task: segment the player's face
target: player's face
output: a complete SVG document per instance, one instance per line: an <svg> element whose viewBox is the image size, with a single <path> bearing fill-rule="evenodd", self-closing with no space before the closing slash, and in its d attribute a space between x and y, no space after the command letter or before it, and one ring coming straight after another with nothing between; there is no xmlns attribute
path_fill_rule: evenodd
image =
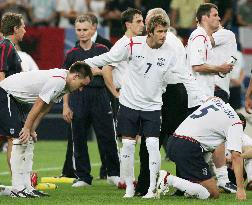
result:
<svg viewBox="0 0 252 205"><path fill-rule="evenodd" d="M157 25L155 29L154 28L154 33L150 33L150 36L153 42L152 42L154 46L158 48L162 46L164 43L166 39L166 35L168 30L168 27L165 27L161 25Z"/></svg>
<svg viewBox="0 0 252 205"><path fill-rule="evenodd" d="M212 8L210 12L210 14L208 18L207 16L207 21L209 26L211 30L215 31L219 28L220 22L220 18L218 14L218 11L214 8Z"/></svg>
<svg viewBox="0 0 252 205"><path fill-rule="evenodd" d="M26 33L24 21L22 19L21 21L21 26L19 27L15 27L14 30L14 34L17 42L22 41L24 34Z"/></svg>
<svg viewBox="0 0 252 205"><path fill-rule="evenodd" d="M86 21L87 22L77 22L75 26L75 30L77 37L80 41L86 42L90 40L91 40L92 34L93 36L93 28L92 24Z"/></svg>
<svg viewBox="0 0 252 205"><path fill-rule="evenodd" d="M133 18L132 23L130 23L130 28L129 28L133 34L137 36L137 35L141 35L143 31L144 27L143 19L142 15L136 14L135 14Z"/></svg>
<svg viewBox="0 0 252 205"><path fill-rule="evenodd" d="M77 74L73 74L71 81L70 80L69 86L70 92L72 92L78 89L82 88L87 85L91 82L90 78L88 77L83 78L81 77Z"/></svg>

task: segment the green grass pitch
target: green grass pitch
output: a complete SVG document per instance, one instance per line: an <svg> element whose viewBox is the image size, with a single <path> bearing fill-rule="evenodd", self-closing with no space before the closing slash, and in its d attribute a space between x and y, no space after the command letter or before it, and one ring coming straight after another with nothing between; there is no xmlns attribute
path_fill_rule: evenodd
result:
<svg viewBox="0 0 252 205"><path fill-rule="evenodd" d="M150 199L152 200L143 199L136 197L129 199L123 199L124 190L119 190L114 186L110 185L104 180L98 180L100 161L96 142L89 142L89 150L92 166L92 174L94 178L92 186L88 187L72 188L70 184L58 184L58 189L54 190L48 190L50 197L31 199L16 199L4 196L0 196L0 205L28 205L32 204L41 205L52 205L59 204L66 205L91 204L100 205L135 204L142 204L146 205L150 204L161 205L199 205L212 204L217 205L221 204L225 205L230 204L252 204L252 192L247 192L247 201L241 202L237 201L234 194L221 194L220 198L216 200L211 199L203 201L195 199L188 199L184 197L176 197L168 195L174 190L171 190L166 196L162 196L159 200ZM66 141L39 141L35 146L34 168L37 172L39 177L48 176L58 176L60 175L65 156L66 146ZM6 161L6 153L0 153L0 184L10 185L10 174L8 173L8 169ZM173 163L162 160L162 169L166 169L175 174ZM139 170L139 159L138 155L139 145L137 145L135 157L135 176L137 177ZM164 155L162 151L162 159Z"/></svg>

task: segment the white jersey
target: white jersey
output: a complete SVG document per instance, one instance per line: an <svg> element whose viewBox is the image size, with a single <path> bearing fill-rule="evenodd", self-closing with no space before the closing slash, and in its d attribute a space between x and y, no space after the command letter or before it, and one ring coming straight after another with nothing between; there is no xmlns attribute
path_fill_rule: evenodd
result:
<svg viewBox="0 0 252 205"><path fill-rule="evenodd" d="M242 136L242 145L245 146L252 146L252 138L249 136L245 134Z"/></svg>
<svg viewBox="0 0 252 205"><path fill-rule="evenodd" d="M229 150L236 151L241 153L242 149L242 137L244 133L243 130L242 123L238 116L232 107L228 103L226 104L219 98L214 97L206 102L199 108L184 120L175 132L177 135L186 136L193 138L199 142L205 151L212 151L221 144L226 141L226 148Z"/></svg>
<svg viewBox="0 0 252 205"><path fill-rule="evenodd" d="M196 65L211 64L211 54L213 51L210 39L206 32L203 28L199 26L199 27L192 32L189 38L187 48L187 58L188 64L191 68ZM192 71L197 80L201 87L205 95L210 96L214 96L214 85L215 81L214 77L215 75L211 73L204 73L196 72Z"/></svg>
<svg viewBox="0 0 252 205"><path fill-rule="evenodd" d="M233 56L237 59L237 47L235 35L232 31L225 29L220 29L214 33L212 34L215 43L215 47L213 49L214 52L211 54L213 55L212 59L212 63L215 65L220 65L226 62ZM231 74L233 72L237 72L236 69L238 69L235 65L234 68L230 73L226 74L224 78L222 78L217 75L215 75L215 84L225 91L229 94L230 93L229 88Z"/></svg>
<svg viewBox="0 0 252 205"><path fill-rule="evenodd" d="M10 94L16 99L21 102L28 103L34 103L39 96L44 102L48 104L51 102L56 102L54 103L60 102L64 94L68 92L66 85L66 79L68 71L63 69L59 69L55 68L56 69L44 70L36 70L27 72L23 72L12 75L0 82L0 87L2 87L6 92Z"/></svg>
<svg viewBox="0 0 252 205"><path fill-rule="evenodd" d="M22 61L21 63L22 71L25 72L33 70L39 70L38 66L31 56L27 53L22 51L17 51L18 54Z"/></svg>
<svg viewBox="0 0 252 205"><path fill-rule="evenodd" d="M138 36L130 39L122 38L112 47L110 51L101 55L86 60L84 61L92 67L98 67L113 63L124 61L128 61L128 70L124 78L124 83L120 92L119 102L123 105L132 109L146 111L161 110L162 102L162 86L168 84L166 75L171 68L176 64L176 59L173 48L165 43L158 49L151 49L146 42L147 38L146 36Z"/></svg>
<svg viewBox="0 0 252 205"><path fill-rule="evenodd" d="M187 91L188 97L188 106L189 108L197 106L202 104L202 101L206 100L206 97L200 87L197 81L193 76L191 70L187 68L186 61L186 52L184 47L180 39L175 36L172 32L168 32L166 38L166 43L172 47L175 51L176 57L178 60L174 68L170 70L170 75L169 73L168 78L169 84L172 84L183 83Z"/></svg>

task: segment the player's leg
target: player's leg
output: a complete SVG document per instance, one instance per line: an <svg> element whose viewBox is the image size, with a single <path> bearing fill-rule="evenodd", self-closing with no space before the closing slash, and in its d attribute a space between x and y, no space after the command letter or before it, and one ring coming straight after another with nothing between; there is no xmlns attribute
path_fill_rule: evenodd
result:
<svg viewBox="0 0 252 205"><path fill-rule="evenodd" d="M118 119L117 130L119 135L122 135L122 139L121 160L121 170L122 178L125 180L126 184L126 192L124 196L125 198L129 198L134 196L134 186L133 182L134 178L134 160L135 144L136 142L134 137L135 137L138 132L139 128L139 115L138 111L129 108L122 105L121 104L118 113Z"/></svg>
<svg viewBox="0 0 252 205"><path fill-rule="evenodd" d="M147 137L146 140L146 146L148 151L149 157L149 162L150 180L150 184L148 189L148 193L142 198L151 198L155 197L156 181L158 173L160 169L161 159L161 157L159 149L159 138L161 122L160 117L161 119L161 111L151 111L147 112L145 111L141 111L141 124L143 132L143 135Z"/></svg>
<svg viewBox="0 0 252 205"><path fill-rule="evenodd" d="M247 174L247 183L248 181L246 189L248 190L252 190L252 159L245 159L245 164L244 162L246 172Z"/></svg>
<svg viewBox="0 0 252 205"><path fill-rule="evenodd" d="M219 194L216 184L216 181L213 179L209 169L209 167L204 158L204 153L199 143L190 141L176 137L172 136L168 142L168 147L170 159L175 162L180 174L181 178L171 177L171 185L183 191L184 188L186 195L195 196L199 198L207 198L207 194L206 190L201 187L205 187L209 193L210 197L217 198ZM180 178L191 181L192 182L196 182L203 186L193 185L189 183L185 183L182 185L180 185Z"/></svg>

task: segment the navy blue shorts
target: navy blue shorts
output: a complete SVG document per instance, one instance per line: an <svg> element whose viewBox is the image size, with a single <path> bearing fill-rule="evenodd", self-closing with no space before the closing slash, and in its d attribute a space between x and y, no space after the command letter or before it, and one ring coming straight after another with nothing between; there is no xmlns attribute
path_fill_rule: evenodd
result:
<svg viewBox="0 0 252 205"><path fill-rule="evenodd" d="M9 136L17 138L19 137L19 133L21 130L23 126L26 115L28 111L24 109L26 106L18 102L10 95L8 96L5 90L0 87L0 136Z"/></svg>
<svg viewBox="0 0 252 205"><path fill-rule="evenodd" d="M161 121L161 112L160 110L154 111L144 111L136 110L126 107L121 104L120 104L117 117L117 133L119 136L134 137L138 134L142 135L146 137L159 137L160 135Z"/></svg>
<svg viewBox="0 0 252 205"><path fill-rule="evenodd" d="M212 178L211 171L210 173L209 165L205 162L204 157L204 151L200 145L200 143L187 140L172 136L168 139L167 148L169 157L176 165L177 172L179 172L179 176L184 179L188 180L192 182L198 183L209 179Z"/></svg>

